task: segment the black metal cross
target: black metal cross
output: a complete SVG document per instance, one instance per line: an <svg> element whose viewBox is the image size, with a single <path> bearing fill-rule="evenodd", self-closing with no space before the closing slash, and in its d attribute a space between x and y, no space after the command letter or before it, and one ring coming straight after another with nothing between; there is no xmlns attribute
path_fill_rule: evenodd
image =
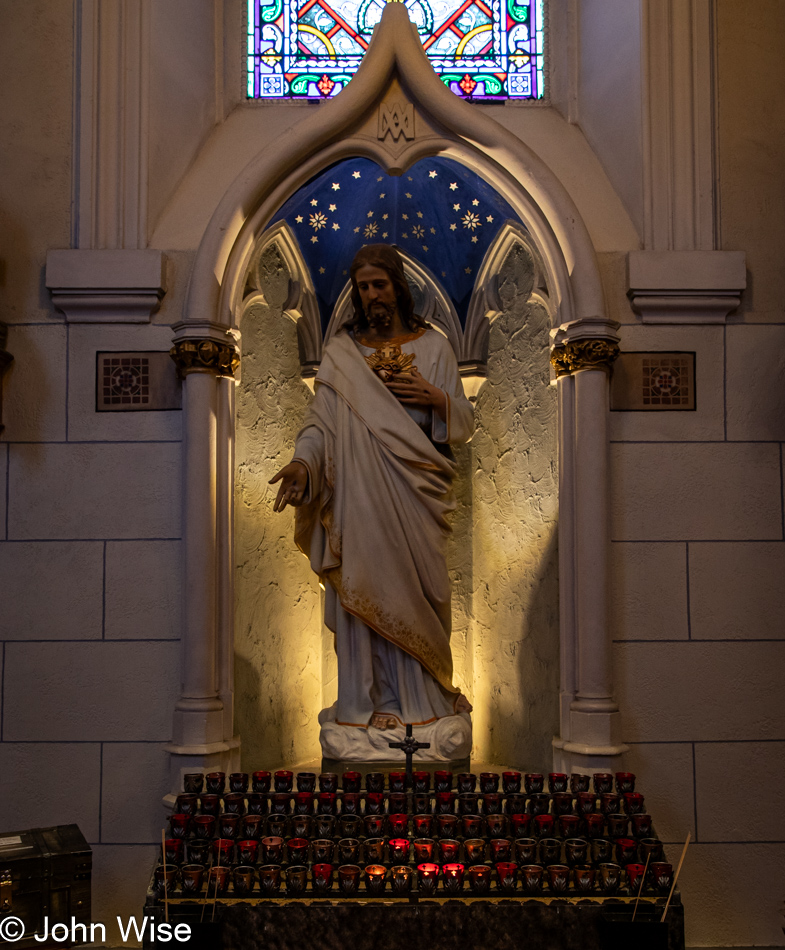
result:
<svg viewBox="0 0 785 950"><path fill-rule="evenodd" d="M390 742L388 744L391 748L400 749L404 752L406 759L406 781L409 788L413 788L412 760L413 754L420 749L425 749L430 748L430 742L422 743L413 737L412 728L412 724L406 724L406 732L405 737L402 741Z"/></svg>

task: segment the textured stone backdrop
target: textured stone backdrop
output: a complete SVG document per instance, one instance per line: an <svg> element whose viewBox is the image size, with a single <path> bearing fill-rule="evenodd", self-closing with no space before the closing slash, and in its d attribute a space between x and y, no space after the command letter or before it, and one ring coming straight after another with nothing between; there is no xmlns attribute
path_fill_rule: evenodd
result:
<svg viewBox="0 0 785 950"><path fill-rule="evenodd" d="M474 757L480 760L546 770L552 760L551 739L558 730L559 656L557 523L558 510L556 389L549 385L549 317L543 306L530 300L534 271L528 251L516 244L499 274L503 311L490 328L488 378L478 396L476 406L477 431L471 445L473 476L473 576L471 625L474 663Z"/></svg>
<svg viewBox="0 0 785 950"><path fill-rule="evenodd" d="M547 311L530 300L534 270L528 252L516 245L502 268L501 287L504 311L491 327L488 374L476 404L477 431L470 445L456 447L458 501L448 558L453 584L453 648L456 681L475 704L475 759L545 769L551 761L550 742L558 727L557 429L555 388L549 386ZM244 768L275 761L297 762L319 755L317 713L335 698L335 666L330 634L323 630L319 587L304 558L293 546L293 513L273 514L269 479L289 458L311 394L299 375L295 325L282 312L289 274L275 247L264 253L258 268L266 302L252 306L242 321L242 376L237 395L236 522L236 679L237 727L242 737Z"/></svg>

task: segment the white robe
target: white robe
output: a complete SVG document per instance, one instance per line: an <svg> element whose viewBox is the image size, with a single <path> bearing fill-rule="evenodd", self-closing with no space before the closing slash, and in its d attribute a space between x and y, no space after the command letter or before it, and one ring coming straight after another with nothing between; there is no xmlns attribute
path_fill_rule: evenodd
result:
<svg viewBox="0 0 785 950"><path fill-rule="evenodd" d="M414 354L414 364L423 376L447 394L447 418L444 422L429 411L405 408L370 369L362 356L374 350L359 346L346 331L337 334L326 349L316 381L316 394L296 443L294 458L304 463L310 472L307 501L296 513L296 540L325 584L325 623L335 634L338 659L338 697L336 722L364 727L374 712L383 712L416 725L452 714L459 694L452 683L452 660L450 652L450 586L443 549L450 529L445 516L454 508L451 486L455 465L433 444L468 440L473 432L472 406L464 396L455 356L446 338L431 328L416 339L401 344L401 351Z"/></svg>

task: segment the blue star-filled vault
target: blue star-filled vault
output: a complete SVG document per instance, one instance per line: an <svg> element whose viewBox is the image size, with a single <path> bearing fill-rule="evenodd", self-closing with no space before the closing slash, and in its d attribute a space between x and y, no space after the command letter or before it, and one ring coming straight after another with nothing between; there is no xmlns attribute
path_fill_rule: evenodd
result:
<svg viewBox="0 0 785 950"><path fill-rule="evenodd" d="M296 236L304 258L310 270L319 303L323 330L327 325L336 302L348 278L351 261L360 246L373 243L395 243L432 272L453 301L463 327L478 269L487 251L503 224L509 220L521 221L510 205L477 174L449 158L422 159L400 177L390 176L370 159L356 158L340 162L311 180L283 205L275 220L285 219Z"/></svg>

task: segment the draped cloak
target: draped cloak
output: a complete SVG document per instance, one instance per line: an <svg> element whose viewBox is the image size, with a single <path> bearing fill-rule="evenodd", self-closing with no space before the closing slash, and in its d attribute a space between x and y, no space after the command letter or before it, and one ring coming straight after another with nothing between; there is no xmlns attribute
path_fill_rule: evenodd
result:
<svg viewBox="0 0 785 950"><path fill-rule="evenodd" d="M445 543L450 530L446 517L455 506L451 488L455 464L439 450L406 409L371 370L348 331L336 335L326 349L316 380L316 394L296 442L295 457L309 468L309 485L305 503L295 510L295 541L325 585L325 624L335 633L337 612L340 607L419 662L453 700L460 694L452 682L450 583L445 560ZM471 437L471 407L463 395L455 359L448 342L430 328L429 348L439 355L428 367L417 357L419 372L448 395L444 442Z"/></svg>

